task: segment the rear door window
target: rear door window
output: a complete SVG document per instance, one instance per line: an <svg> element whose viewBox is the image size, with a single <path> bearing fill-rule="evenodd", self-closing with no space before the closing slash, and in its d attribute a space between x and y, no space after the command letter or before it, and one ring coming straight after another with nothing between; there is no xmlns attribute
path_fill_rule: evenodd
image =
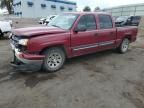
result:
<svg viewBox="0 0 144 108"><path fill-rule="evenodd" d="M108 15L99 15L98 17L99 19L100 29L106 29L113 28L113 25L111 17Z"/></svg>

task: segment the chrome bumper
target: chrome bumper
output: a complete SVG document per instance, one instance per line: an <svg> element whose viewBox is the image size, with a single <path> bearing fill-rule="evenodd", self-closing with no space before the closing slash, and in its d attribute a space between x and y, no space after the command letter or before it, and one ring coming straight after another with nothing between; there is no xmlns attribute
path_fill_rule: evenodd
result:
<svg viewBox="0 0 144 108"><path fill-rule="evenodd" d="M16 58L20 61L25 64L42 64L43 60L29 60L21 57L19 56L23 53L21 52L19 52L18 49L16 49L14 50Z"/></svg>
<svg viewBox="0 0 144 108"><path fill-rule="evenodd" d="M27 59L21 56L23 53L18 50L20 49L15 48L15 47L12 43L11 45L14 55L18 61L19 61L25 64L42 64L43 63L43 59L38 60L36 59L37 60L32 59L34 60L28 59Z"/></svg>

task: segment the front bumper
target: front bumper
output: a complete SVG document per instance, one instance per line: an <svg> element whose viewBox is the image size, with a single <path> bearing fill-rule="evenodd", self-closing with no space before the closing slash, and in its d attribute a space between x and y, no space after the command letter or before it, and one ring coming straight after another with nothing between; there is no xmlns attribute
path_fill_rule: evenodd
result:
<svg viewBox="0 0 144 108"><path fill-rule="evenodd" d="M43 55L29 54L25 54L27 53L20 52L18 48L15 48L15 47L12 43L10 44L13 51L14 57L14 58L12 62L15 63L16 61L14 60L17 60L22 63L27 64L34 64L34 63L38 64L42 64L43 60L45 56Z"/></svg>
<svg viewBox="0 0 144 108"><path fill-rule="evenodd" d="M34 63L38 64L42 64L43 60L45 56L41 55L27 54L23 53L18 51L18 49L14 49L14 56L21 62L25 64L34 64Z"/></svg>
<svg viewBox="0 0 144 108"><path fill-rule="evenodd" d="M18 43L19 39L20 41L19 37L14 36L10 36L10 43L13 53L13 61L10 63L15 64L20 64L18 63L28 64L34 64L34 63L38 64L42 64L43 60L45 56L43 55L35 54L31 54L24 51L26 50L22 45L21 47Z"/></svg>

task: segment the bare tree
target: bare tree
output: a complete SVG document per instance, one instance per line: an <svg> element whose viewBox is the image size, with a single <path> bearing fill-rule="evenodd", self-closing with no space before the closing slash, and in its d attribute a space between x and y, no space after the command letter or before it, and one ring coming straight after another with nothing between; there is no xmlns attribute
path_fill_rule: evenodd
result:
<svg viewBox="0 0 144 108"><path fill-rule="evenodd" d="M94 12L100 11L100 7L96 7L94 10Z"/></svg>
<svg viewBox="0 0 144 108"><path fill-rule="evenodd" d="M84 7L83 11L88 12L92 11L90 10L92 9L88 6Z"/></svg>
<svg viewBox="0 0 144 108"><path fill-rule="evenodd" d="M0 8L2 8L2 9L6 7L10 15L12 12L12 8L13 0L1 0L0 4Z"/></svg>

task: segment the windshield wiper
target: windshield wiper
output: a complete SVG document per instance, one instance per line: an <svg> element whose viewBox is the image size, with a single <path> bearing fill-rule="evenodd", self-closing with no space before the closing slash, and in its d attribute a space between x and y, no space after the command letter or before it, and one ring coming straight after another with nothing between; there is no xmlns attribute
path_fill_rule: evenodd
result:
<svg viewBox="0 0 144 108"><path fill-rule="evenodd" d="M55 27L61 28L62 27L55 25L51 25Z"/></svg>
<svg viewBox="0 0 144 108"><path fill-rule="evenodd" d="M57 25L51 25L51 26L59 28L65 30L65 29Z"/></svg>

